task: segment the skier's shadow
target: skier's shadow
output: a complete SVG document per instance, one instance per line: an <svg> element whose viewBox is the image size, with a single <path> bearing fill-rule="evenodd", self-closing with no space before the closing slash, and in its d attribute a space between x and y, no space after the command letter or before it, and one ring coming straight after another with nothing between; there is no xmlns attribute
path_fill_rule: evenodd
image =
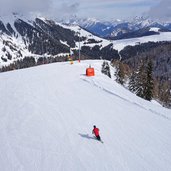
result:
<svg viewBox="0 0 171 171"><path fill-rule="evenodd" d="M90 136L87 134L83 134L79 133L80 136L84 138L95 140L96 140L94 137Z"/></svg>

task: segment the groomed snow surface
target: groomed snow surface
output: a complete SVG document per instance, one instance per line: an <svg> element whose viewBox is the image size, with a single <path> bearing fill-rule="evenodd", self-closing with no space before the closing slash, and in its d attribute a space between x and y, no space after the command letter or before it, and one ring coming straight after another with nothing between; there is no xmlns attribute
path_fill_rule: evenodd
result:
<svg viewBox="0 0 171 171"><path fill-rule="evenodd" d="M46 65L15 71L0 74L0 95L1 99L0 104L0 170L3 171L101 171L171 171L171 110L164 108L155 102L149 102L139 98L100 72L102 61L81 61L81 63L75 62L72 66L67 62ZM103 144L93 138L92 131L94 124L99 128ZM95 68L96 77L85 77L85 69L90 65Z"/></svg>

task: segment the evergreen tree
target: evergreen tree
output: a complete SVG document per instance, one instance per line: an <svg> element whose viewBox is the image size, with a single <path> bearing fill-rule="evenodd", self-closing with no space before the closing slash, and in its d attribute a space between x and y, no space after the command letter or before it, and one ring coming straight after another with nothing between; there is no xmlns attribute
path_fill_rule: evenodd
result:
<svg viewBox="0 0 171 171"><path fill-rule="evenodd" d="M136 77L135 91L136 95L142 98L144 98L144 93L145 85L146 77L145 68L144 61L140 67L139 67Z"/></svg>
<svg viewBox="0 0 171 171"><path fill-rule="evenodd" d="M104 61L102 65L102 67L101 72L106 75L110 78L111 78L110 66L109 66L108 62Z"/></svg>
<svg viewBox="0 0 171 171"><path fill-rule="evenodd" d="M154 78L153 81L154 88L153 89L153 98L158 99L159 99L159 95L160 89L159 88L160 82L158 78Z"/></svg>
<svg viewBox="0 0 171 171"><path fill-rule="evenodd" d="M153 69L152 62L151 60L150 60L147 65L146 72L146 81L144 87L144 99L151 101L153 97L153 90L154 86L152 74Z"/></svg>
<svg viewBox="0 0 171 171"><path fill-rule="evenodd" d="M119 84L123 85L125 81L124 78L125 80L125 75L124 66L122 62L119 62L116 68L115 77L116 75L116 80Z"/></svg>
<svg viewBox="0 0 171 171"><path fill-rule="evenodd" d="M160 81L159 90L160 88L159 96L159 100L162 102L163 106L170 107L171 107L171 89L170 85L168 81L164 82L165 83L161 82Z"/></svg>
<svg viewBox="0 0 171 171"><path fill-rule="evenodd" d="M150 101L152 99L153 95L153 89L154 87L152 75L152 63L150 60L147 65L147 67L145 67L145 63L143 61L142 63L138 70L133 72L130 78L129 85L130 86L128 86L131 91L136 93L136 95L140 97Z"/></svg>
<svg viewBox="0 0 171 171"><path fill-rule="evenodd" d="M136 85L137 74L134 70L133 73L131 75L129 79L129 83L128 87L130 91L135 92L137 88Z"/></svg>

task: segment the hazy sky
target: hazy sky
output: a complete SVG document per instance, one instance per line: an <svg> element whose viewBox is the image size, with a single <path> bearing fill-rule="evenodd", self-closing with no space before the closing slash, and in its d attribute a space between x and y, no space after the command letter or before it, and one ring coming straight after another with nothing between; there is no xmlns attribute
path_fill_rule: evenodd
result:
<svg viewBox="0 0 171 171"><path fill-rule="evenodd" d="M58 18L68 17L72 15L75 15L79 17L87 17L110 20L111 19L126 19L131 17L145 15L149 15L154 18L165 20L171 20L171 0L0 0L0 12L2 16L8 13L13 12L30 13L39 14L43 16Z"/></svg>

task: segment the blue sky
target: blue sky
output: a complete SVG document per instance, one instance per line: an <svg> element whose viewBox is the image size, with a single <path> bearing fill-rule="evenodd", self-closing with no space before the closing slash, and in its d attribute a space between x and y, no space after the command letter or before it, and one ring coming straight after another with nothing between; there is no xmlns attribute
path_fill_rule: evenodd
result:
<svg viewBox="0 0 171 171"><path fill-rule="evenodd" d="M171 20L171 0L0 0L0 11L1 15L12 11L17 12L37 14L49 17L58 18L66 18L72 16L70 15L75 15L79 17L87 17L101 19L105 20L116 19L124 19L131 18L136 16L149 15L154 18L164 20Z"/></svg>

